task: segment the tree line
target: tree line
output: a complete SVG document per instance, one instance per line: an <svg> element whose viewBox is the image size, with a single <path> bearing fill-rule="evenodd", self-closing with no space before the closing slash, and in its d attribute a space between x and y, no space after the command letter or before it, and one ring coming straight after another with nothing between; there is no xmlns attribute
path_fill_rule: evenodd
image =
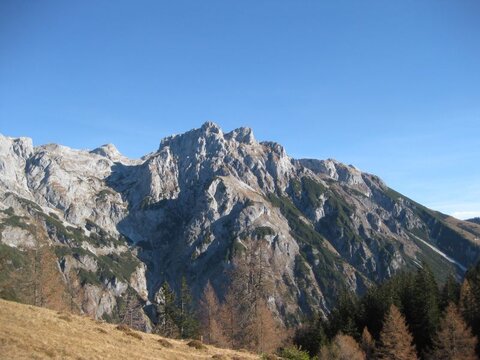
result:
<svg viewBox="0 0 480 360"><path fill-rule="evenodd" d="M399 273L381 285L372 287L361 297L345 291L338 298L337 305L326 318L314 313L308 322L296 329L287 329L279 320L272 298L274 283L270 269L271 249L264 240L245 242L246 246L234 256L228 278L228 286L220 298L209 282L198 300L194 298L184 277L177 295L167 282L163 283L157 297L155 332L167 337L180 338L201 338L206 343L222 347L245 349L259 353L271 353L282 347L287 347L281 352L284 357L294 359L306 359L310 357L323 359L478 359L480 354L480 347L477 340L480 335L480 263L467 272L461 283L452 275L440 286L426 263L415 271ZM75 308L74 300L66 301L70 293L63 283L56 265L56 258L50 247L38 245L22 257L5 254L5 260L13 258L16 262L1 261L0 296L47 307L71 304ZM135 293L126 293L118 321L139 328L144 321L141 310L142 306ZM28 270L20 273L13 269L24 268ZM28 280L18 277L28 273ZM289 348L288 344L294 344L296 348Z"/></svg>
<svg viewBox="0 0 480 360"><path fill-rule="evenodd" d="M157 302L156 306L157 320L154 331L163 336L173 338L197 338L199 335L199 323L191 292L184 276L182 277L180 293L178 298L167 282L163 283L157 295Z"/></svg>
<svg viewBox="0 0 480 360"><path fill-rule="evenodd" d="M222 347L245 349L259 353L271 353L276 352L289 359L426 359L477 359L480 352L477 339L480 334L480 264L469 270L461 283L451 275L442 285L438 284L430 268L425 263L415 271L401 272L382 284L371 288L361 297L346 291L339 295L336 307L325 317L314 313L310 320L295 329L288 329L281 323L269 296L272 292L274 284L269 268L269 247L261 241L249 242L250 248L235 256L229 276L229 286L220 299L209 281L199 300L194 301L184 277L178 297L166 282L162 285L158 299L156 332L167 337L190 338L200 338L206 343Z"/></svg>
<svg viewBox="0 0 480 360"><path fill-rule="evenodd" d="M297 330L294 339L295 344L313 357L317 356L321 359L414 359L477 359L479 353L477 338L480 334L480 264L468 271L461 285L452 275L440 287L428 265L424 263L417 271L399 273L381 285L370 288L364 296L360 297L346 291L340 295L336 306L326 319L319 316Z"/></svg>
<svg viewBox="0 0 480 360"><path fill-rule="evenodd" d="M285 337L282 330L282 324L272 312L268 304L268 294L272 293L273 282L268 270L268 247L261 241L249 243L250 248L238 253L233 261L231 269L228 274L229 284L222 299L219 299L211 283L208 282L196 306L195 305L186 280L182 278L182 284L178 299L166 281L162 286L157 297L157 322L154 331L162 336L184 338L200 338L206 343L222 347L237 349L246 349L260 353L273 352L281 343Z"/></svg>

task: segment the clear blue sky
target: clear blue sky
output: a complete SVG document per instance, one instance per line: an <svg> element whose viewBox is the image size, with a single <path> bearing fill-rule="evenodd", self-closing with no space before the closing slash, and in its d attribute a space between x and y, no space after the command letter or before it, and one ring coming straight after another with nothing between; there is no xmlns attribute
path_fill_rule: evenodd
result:
<svg viewBox="0 0 480 360"><path fill-rule="evenodd" d="M398 1L284 0L96 1L49 1L1 0L0 5L0 133L10 136L30 136L38 144L57 142L76 148L93 148L104 143L113 142L126 156L137 157L156 149L162 137L200 126L206 120L215 121L227 131L243 125L253 127L257 139L281 142L293 157L334 158L380 176L393 188L433 208L462 217L480 214L480 0L404 0Z"/></svg>

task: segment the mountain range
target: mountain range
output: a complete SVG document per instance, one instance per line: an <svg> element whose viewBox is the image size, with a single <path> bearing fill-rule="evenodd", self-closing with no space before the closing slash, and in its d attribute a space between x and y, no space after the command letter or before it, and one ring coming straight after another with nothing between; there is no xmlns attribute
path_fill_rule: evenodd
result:
<svg viewBox="0 0 480 360"><path fill-rule="evenodd" d="M378 177L334 160L292 159L278 142L257 142L251 129L242 127L227 133L210 121L197 129L162 139L156 151L134 160L123 156L111 143L92 150L76 150L56 144L33 146L30 138L0 137L0 297L51 307L55 304L110 321L121 320L132 301L144 330L151 329L160 287L166 280L174 290L179 291L182 277L186 279L197 299L209 281L222 300L235 259L258 243L264 244L268 278L276 285L269 290L269 307L284 323L297 324L314 312L329 313L339 293L347 289L360 293L400 271L428 265L440 281L451 275L461 277L480 257L480 224L460 220L427 208L390 188Z"/></svg>

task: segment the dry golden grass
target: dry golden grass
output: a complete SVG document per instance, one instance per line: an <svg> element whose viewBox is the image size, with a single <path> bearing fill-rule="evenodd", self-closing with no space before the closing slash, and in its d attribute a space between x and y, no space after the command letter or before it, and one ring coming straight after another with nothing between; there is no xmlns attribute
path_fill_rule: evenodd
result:
<svg viewBox="0 0 480 360"><path fill-rule="evenodd" d="M258 359L258 356L248 353L216 348L208 345L199 350L187 345L188 341L165 339L158 336L135 331L125 327L99 322L87 317L57 312L42 308L6 301L0 299L0 359L73 359L77 360L86 359L173 359Z"/></svg>

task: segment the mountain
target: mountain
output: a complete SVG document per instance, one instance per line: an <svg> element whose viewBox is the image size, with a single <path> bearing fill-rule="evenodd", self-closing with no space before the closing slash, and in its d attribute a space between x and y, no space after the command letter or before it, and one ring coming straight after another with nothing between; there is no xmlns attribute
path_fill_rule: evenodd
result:
<svg viewBox="0 0 480 360"><path fill-rule="evenodd" d="M472 223L479 224L480 226L480 217L474 217L476 218L472 218L465 221L467 221Z"/></svg>
<svg viewBox="0 0 480 360"><path fill-rule="evenodd" d="M33 147L31 139L0 137L0 296L37 305L65 307L112 321L120 321L133 308L139 329L148 330L155 319L154 305L159 299L158 289L165 280L177 291L184 275L197 298L209 280L221 299L229 282L228 275L234 259L258 243L265 244L267 275L275 285L270 291L269 306L285 323L297 323L314 311L329 312L340 292L347 289L362 293L373 283L378 283L404 268L415 268L426 262L440 280L452 273L460 276L479 259L480 225L459 220L429 209L389 188L380 178L334 160L292 159L282 146L273 142L257 142L250 128L240 128L225 134L216 124L209 122L197 129L163 139L158 149L138 160L131 160L121 155L113 145L105 145L92 151L76 150L53 144Z"/></svg>

